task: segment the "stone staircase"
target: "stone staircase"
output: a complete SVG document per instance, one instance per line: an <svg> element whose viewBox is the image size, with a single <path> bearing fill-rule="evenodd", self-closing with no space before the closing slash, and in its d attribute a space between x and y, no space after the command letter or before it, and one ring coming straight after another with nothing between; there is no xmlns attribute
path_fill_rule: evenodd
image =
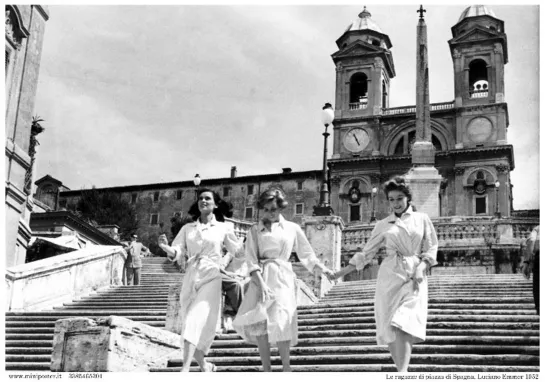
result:
<svg viewBox="0 0 545 382"><path fill-rule="evenodd" d="M535 313L532 296L531 282L516 274L501 275L430 276L429 281L429 311L426 343L414 345L410 371L421 372L463 372L470 371L493 372L539 372L539 318ZM376 346L374 333L375 329L373 310L374 281L339 282L317 305L299 307L299 343L291 351L293 371L348 371L389 372L396 371L386 346ZM51 310L31 313L6 313L6 370L48 370L49 366L55 320L71 316L102 317L112 315L122 316L157 327L164 327L167 302L168 288L179 276L177 269L163 258L151 258L145 260L142 286L133 287L114 287ZM217 365L220 372L261 371L259 355L256 347L245 344L235 332L218 335L209 354L209 360ZM172 359L166 368L150 370L158 372L173 372L181 370L181 359ZM280 370L280 359L275 348L273 354L273 370Z"/></svg>

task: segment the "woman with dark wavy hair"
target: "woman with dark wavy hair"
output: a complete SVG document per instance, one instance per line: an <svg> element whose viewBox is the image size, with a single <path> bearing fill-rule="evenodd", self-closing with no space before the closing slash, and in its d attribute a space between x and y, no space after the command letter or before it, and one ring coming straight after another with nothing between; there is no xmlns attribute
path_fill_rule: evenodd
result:
<svg viewBox="0 0 545 382"><path fill-rule="evenodd" d="M424 342L426 332L428 291L425 274L426 270L437 263L436 258L438 242L435 230L431 221L427 215L415 211L410 203L412 198L409 188L402 177L395 177L384 184L384 190L393 213L376 224L367 243L361 252L355 254L347 266L336 273L334 278L339 278L355 270L362 270L375 256L381 247L386 247L386 256L380 266L377 278L375 301L376 336L378 345L388 345L392 358L399 372L407 372L414 343Z"/></svg>
<svg viewBox="0 0 545 382"><path fill-rule="evenodd" d="M221 306L221 290L222 280L220 270L223 245L232 253L238 253L244 244L235 236L232 226L224 222L224 218L232 216L231 206L220 198L216 192L208 189L200 189L198 193L198 201L190 208L189 213L193 216L194 222L184 225L170 246L164 234L159 237L159 245L167 254L170 259L182 264L188 259L180 297L182 323L181 334L183 350L183 361L182 372L188 372L193 356L203 372L216 371L215 365L206 361L205 357L209 350L214 339Z"/></svg>
<svg viewBox="0 0 545 382"><path fill-rule="evenodd" d="M283 192L277 189L271 189L261 194L258 201L258 206L263 212L260 222L252 227L248 233L246 244L246 255L251 281L233 324L234 329L248 342L257 345L263 366L265 372L271 371L270 347L277 345L284 371L291 371L289 355L291 346L296 344L298 339L296 285L296 276L288 259L294 249L302 264L311 272L322 272L329 277L333 277L333 273L320 263L301 228L297 224L285 220L280 212L288 205Z"/></svg>

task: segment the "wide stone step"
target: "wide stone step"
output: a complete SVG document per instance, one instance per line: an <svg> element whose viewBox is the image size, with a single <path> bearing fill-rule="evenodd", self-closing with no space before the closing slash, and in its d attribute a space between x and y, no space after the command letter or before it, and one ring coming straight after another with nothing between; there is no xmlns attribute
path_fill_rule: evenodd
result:
<svg viewBox="0 0 545 382"><path fill-rule="evenodd" d="M88 317L93 319L106 318L112 315L111 312L100 314L75 314L71 315L64 312L63 314L55 315L41 316L37 316L25 317L27 316L14 317L6 318L6 322L26 322L39 321L44 322L48 321L53 322L63 318L78 317ZM134 321L143 322L147 322L158 321L165 322L165 314L145 316L141 314L146 312L138 312L139 316L135 313L131 315L127 314L121 315Z"/></svg>
<svg viewBox="0 0 545 382"><path fill-rule="evenodd" d="M427 322L427 329L479 329L484 330L488 329L507 330L539 330L540 325L538 320L535 321L522 323L520 322L461 322L454 321L450 322ZM318 330L359 330L376 329L375 321L368 323L327 324L315 325L299 326L298 332Z"/></svg>
<svg viewBox="0 0 545 382"><path fill-rule="evenodd" d="M539 365L539 356L527 355L513 355L509 354L499 355L479 355L471 354L463 355L450 353L448 354L413 354L411 358L411 365L418 364L459 365L516 365L523 363L526 365ZM290 365L313 365L336 364L360 364L364 363L368 364L377 363L382 364L391 362L391 357L389 353L382 354L340 354L332 356L324 355L310 355L306 356L294 355L290 355ZM232 366L238 365L242 366L255 365L261 365L261 361L259 356L250 357L207 357L207 360L217 365ZM275 364L281 364L280 356L272 356L271 361ZM181 362L177 363L170 361L168 366L179 367L183 366Z"/></svg>
<svg viewBox="0 0 545 382"><path fill-rule="evenodd" d="M456 372L458 373L467 372L539 372L539 366L524 366L510 365L506 366L498 365L450 365L423 364L419 365L411 365L408 372ZM363 365L355 364L340 364L336 365L292 365L292 372L391 372L396 372L396 368L391 364L367 364ZM262 372L261 366L254 366L218 366L217 372ZM170 368L151 368L150 372L179 372L182 367L172 367ZM275 360L275 365L271 367L273 372L282 372L282 367L277 365ZM191 371L195 372L199 371L198 367L191 367Z"/></svg>
<svg viewBox="0 0 545 382"><path fill-rule="evenodd" d="M533 297L522 297L518 298L506 297L482 297L453 297L449 298L435 297L430 297L428 301L429 304L434 303L461 303L465 302L474 304L479 303L489 304L506 303L533 303ZM341 305L346 304L355 303L360 305L367 302L373 302L375 298L364 299L358 298L354 298L347 302L347 298L341 299L328 299L327 296L320 300L320 303L314 306L319 306L331 304L332 305L337 303Z"/></svg>
<svg viewBox="0 0 545 382"><path fill-rule="evenodd" d="M520 310L535 310L534 304L457 304L428 304L428 309L453 309L462 310L460 309L468 310L472 309L489 310L503 310L507 309ZM349 313L372 310L375 308L371 305L363 306L360 305L352 306L322 307L316 305L312 306L298 307L299 315L323 313L340 313L342 312Z"/></svg>
<svg viewBox="0 0 545 382"><path fill-rule="evenodd" d="M477 345L473 344L467 345L448 345L450 344L441 345L415 344L413 348L413 354L435 354L439 353L480 354L514 354L539 355L539 346L493 345ZM346 346L293 347L290 351L290 355L307 355L352 354L385 353L389 353L388 346L366 345L350 345ZM212 348L208 356L213 356L217 357L224 356L258 356L259 354L257 347L250 347L246 348ZM278 355L278 348L271 348L271 354ZM181 364L181 359L176 361Z"/></svg>
<svg viewBox="0 0 545 382"><path fill-rule="evenodd" d="M482 345L490 344L497 345L518 345L527 346L532 345L537 346L539 343L539 337L517 336L480 336L476 337L472 336L426 336L426 344L445 345L445 344L452 345L471 345L469 344ZM321 346L346 345L352 344L357 345L369 344L368 345L376 344L376 340L374 336L354 336L352 337L338 337L316 338L305 338L298 341L298 346ZM212 345L213 348L227 348L240 347L244 348L253 347L252 345L248 344L241 340L216 340Z"/></svg>
<svg viewBox="0 0 545 382"><path fill-rule="evenodd" d="M449 316L454 315L536 315L536 312L531 310L456 310L428 309L428 316L441 316L445 315ZM328 313L302 314L299 316L303 319L326 318L332 318L345 317L348 313L352 317L357 316L361 317L370 316L374 316L374 310L365 310L361 310L348 312L334 313Z"/></svg>
<svg viewBox="0 0 545 382"><path fill-rule="evenodd" d="M39 355L37 354L46 355L51 355L52 351L52 349L46 347L42 348L22 347L11 347L5 349L5 353L8 354L14 355L21 354L34 354Z"/></svg>
<svg viewBox="0 0 545 382"><path fill-rule="evenodd" d="M5 324L6 328L12 328L16 329L24 325L24 327L31 327L39 329L42 328L46 329L47 328L54 328L56 320L67 317L58 317L48 320L39 321L23 320L16 320L6 321ZM154 321L144 320L138 320L138 322L151 326L158 327L164 327L165 325L164 316L163 319Z"/></svg>
<svg viewBox="0 0 545 382"><path fill-rule="evenodd" d="M5 366L5 370L8 371L50 371L50 362L6 362Z"/></svg>
<svg viewBox="0 0 545 382"><path fill-rule="evenodd" d="M51 355L28 355L24 354L26 355L6 355L6 362L51 362Z"/></svg>
<svg viewBox="0 0 545 382"><path fill-rule="evenodd" d="M435 322L450 322L454 321L471 322L538 322L538 317L529 315L525 316L515 316L499 315L495 316L489 315L453 315L449 316L445 315L434 316L428 316L428 323ZM363 323L374 323L374 316L354 316L356 317L333 318L323 317L325 318L303 319L299 319L298 323L303 326L308 325L331 324Z"/></svg>

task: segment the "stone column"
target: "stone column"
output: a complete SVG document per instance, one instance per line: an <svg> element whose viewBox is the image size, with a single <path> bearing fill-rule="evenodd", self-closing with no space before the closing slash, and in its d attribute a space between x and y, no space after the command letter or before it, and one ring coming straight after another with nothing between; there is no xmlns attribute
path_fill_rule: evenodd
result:
<svg viewBox="0 0 545 382"><path fill-rule="evenodd" d="M327 267L335 271L340 269L341 263L341 254L342 232L344 225L342 218L335 216L311 216L303 218L304 231L312 247L321 263ZM322 297L328 292L332 285L326 277L322 277L315 289L315 293L318 297Z"/></svg>
<svg viewBox="0 0 545 382"><path fill-rule="evenodd" d="M111 316L106 319L96 320L80 317L63 319L56 321L53 343L53 350L51 360L51 371L58 372L125 372L148 371L150 367L165 367L169 359L180 357L180 336L161 329L138 323L123 317Z"/></svg>

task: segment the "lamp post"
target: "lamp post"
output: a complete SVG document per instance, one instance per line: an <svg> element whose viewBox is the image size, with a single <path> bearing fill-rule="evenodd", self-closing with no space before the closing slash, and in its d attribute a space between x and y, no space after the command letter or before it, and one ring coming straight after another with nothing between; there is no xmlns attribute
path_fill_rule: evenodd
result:
<svg viewBox="0 0 545 382"><path fill-rule="evenodd" d="M320 194L319 205L314 207L313 216L332 216L333 211L330 205L330 196L328 188L327 158L327 139L330 134L327 131L328 126L333 122L334 116L334 112L331 103L326 103L322 109L321 119L324 126L325 126L325 130L323 134L324 138L323 170L323 176Z"/></svg>
<svg viewBox="0 0 545 382"><path fill-rule="evenodd" d="M197 201L198 197L197 193L198 189L198 185L199 186L201 182L201 178L200 178L199 174L196 174L194 178L193 182L195 186L195 198Z"/></svg>
<svg viewBox="0 0 545 382"><path fill-rule="evenodd" d="M500 182L498 181L496 181L494 185L495 185L496 193L496 210L495 215L497 218L501 218L501 213L499 209L499 192Z"/></svg>
<svg viewBox="0 0 545 382"><path fill-rule="evenodd" d="M374 187L372 189L372 215L371 213L370 223L374 222L376 221L375 210L375 199L377 191L377 189L378 188Z"/></svg>

